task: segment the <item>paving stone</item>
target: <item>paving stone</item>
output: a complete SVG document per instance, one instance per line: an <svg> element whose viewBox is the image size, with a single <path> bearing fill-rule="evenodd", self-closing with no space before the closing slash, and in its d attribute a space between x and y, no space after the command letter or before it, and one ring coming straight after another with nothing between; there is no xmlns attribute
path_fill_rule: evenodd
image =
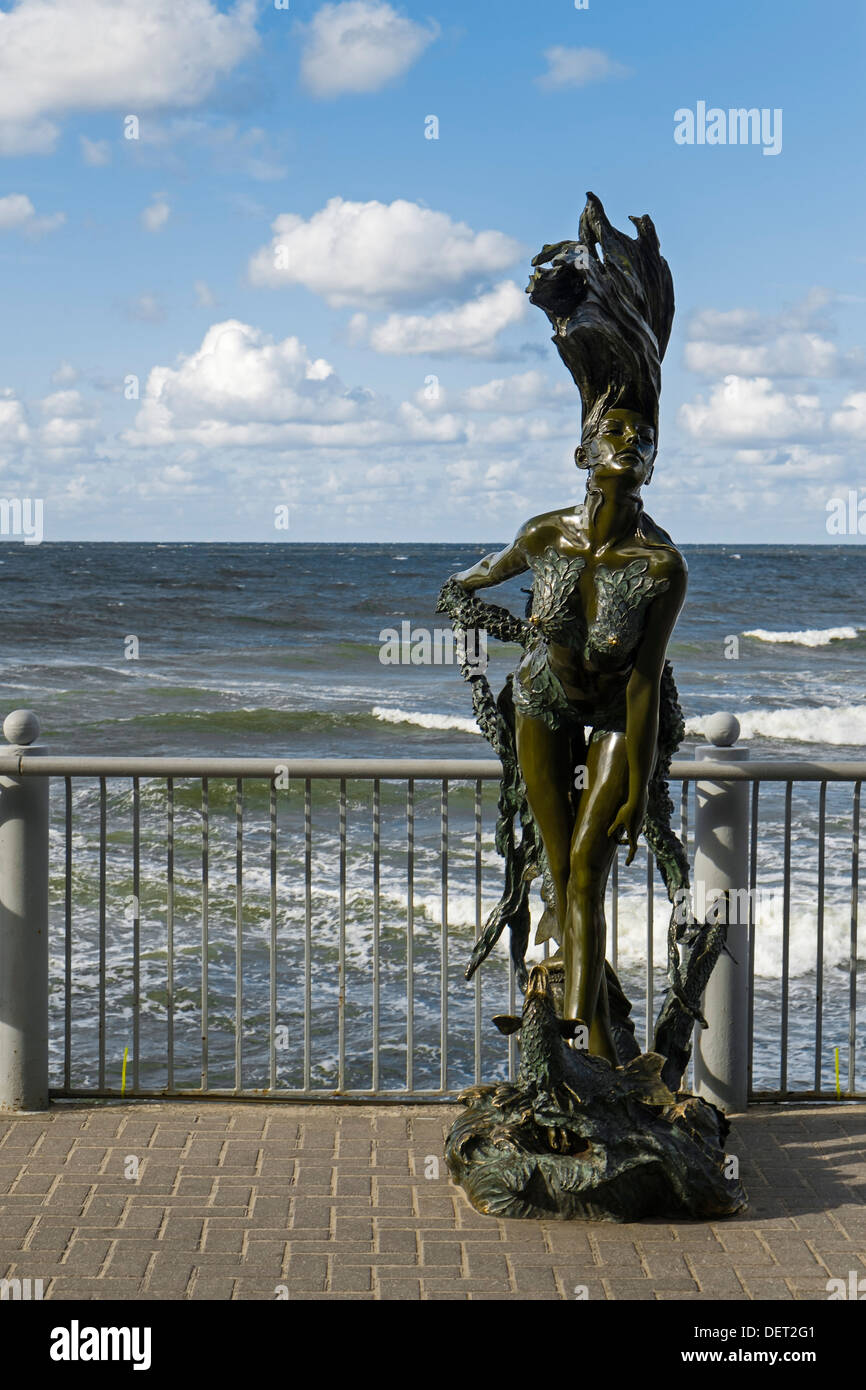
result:
<svg viewBox="0 0 866 1390"><path fill-rule="evenodd" d="M89 1239L76 1233L63 1258L64 1267L72 1274L89 1275L98 1275L109 1254L111 1247L109 1240Z"/></svg>
<svg viewBox="0 0 866 1390"><path fill-rule="evenodd" d="M106 1277L125 1276L136 1277L142 1280L154 1255L152 1243L128 1242L116 1242L105 1272Z"/></svg>
<svg viewBox="0 0 866 1390"><path fill-rule="evenodd" d="M384 1300L418 1301L421 1297L421 1290L420 1281L410 1281L406 1279L397 1280L391 1279L384 1279L377 1282L376 1288L380 1298Z"/></svg>
<svg viewBox="0 0 866 1390"><path fill-rule="evenodd" d="M470 1246L466 1251L466 1261L471 1277L494 1277L510 1282L510 1270L505 1250L499 1248L492 1250L487 1244L477 1246ZM425 1244L425 1255L429 1247ZM548 1269L550 1264L548 1260Z"/></svg>
<svg viewBox="0 0 866 1390"><path fill-rule="evenodd" d="M197 1279L189 1296L192 1299L227 1301L232 1299L236 1281L230 1276L212 1277L208 1276Z"/></svg>

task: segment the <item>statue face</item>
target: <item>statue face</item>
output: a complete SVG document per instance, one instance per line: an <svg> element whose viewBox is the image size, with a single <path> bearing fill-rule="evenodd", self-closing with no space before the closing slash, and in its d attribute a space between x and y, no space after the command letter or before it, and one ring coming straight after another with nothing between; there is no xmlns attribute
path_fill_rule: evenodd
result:
<svg viewBox="0 0 866 1390"><path fill-rule="evenodd" d="M595 479L619 477L639 487L650 480L656 449L656 436L653 424L638 412L625 409L612 409L603 416L594 435L575 450L575 460L579 467L588 468Z"/></svg>

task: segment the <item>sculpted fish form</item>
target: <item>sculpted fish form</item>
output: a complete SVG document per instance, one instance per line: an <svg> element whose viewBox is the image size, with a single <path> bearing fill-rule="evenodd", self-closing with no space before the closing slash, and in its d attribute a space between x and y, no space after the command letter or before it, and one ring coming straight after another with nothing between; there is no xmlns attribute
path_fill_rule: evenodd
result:
<svg viewBox="0 0 866 1390"><path fill-rule="evenodd" d="M612 1101L628 1097L653 1107L674 1104L675 1097L661 1079L660 1073L665 1059L655 1053L646 1053L634 1059L624 1068L614 1068L605 1060L587 1053L588 1029L579 1019L561 1019L557 1016L552 982L547 964L538 964L531 969L520 1018L510 1015L497 1015L492 1022L506 1035L519 1033L520 1063L517 1088L550 1096L568 1107L606 1096ZM567 1047L566 1040L574 1041L575 1047Z"/></svg>

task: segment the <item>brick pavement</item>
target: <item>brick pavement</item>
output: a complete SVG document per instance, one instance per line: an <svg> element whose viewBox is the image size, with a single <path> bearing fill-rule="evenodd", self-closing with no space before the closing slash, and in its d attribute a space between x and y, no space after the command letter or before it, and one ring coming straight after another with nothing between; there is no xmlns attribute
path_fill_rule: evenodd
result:
<svg viewBox="0 0 866 1390"><path fill-rule="evenodd" d="M104 1104L54 1104L46 1114L0 1118L0 1278L42 1279L44 1297L56 1299L505 1299L826 1300L828 1278L866 1278L866 1105L760 1106L736 1120L727 1151L738 1156L751 1203L748 1213L718 1224L671 1222L629 1224L500 1220L479 1216L447 1177L441 1145L456 1108L175 1102Z"/></svg>

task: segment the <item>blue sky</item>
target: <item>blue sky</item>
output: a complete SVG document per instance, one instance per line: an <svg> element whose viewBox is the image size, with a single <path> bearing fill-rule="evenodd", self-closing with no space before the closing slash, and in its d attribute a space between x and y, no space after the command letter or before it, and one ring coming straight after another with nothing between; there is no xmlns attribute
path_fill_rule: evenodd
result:
<svg viewBox="0 0 866 1390"><path fill-rule="evenodd" d="M827 533L828 503L866 486L861 460L866 439L862 137L863 8L859 3L741 0L718 6L607 0L480 4L266 3L201 0L21 0L0 5L0 249L5 325L0 362L0 493L43 499L45 539L382 540L507 539L528 516L574 500L583 490L572 460L579 429L579 399L549 340L548 320L523 295L531 258L543 242L575 237L586 190L593 189L620 228L630 214L651 213L674 276L678 310L663 372L660 452L646 507L679 541L859 542ZM676 111L781 110L778 154L755 144L676 143Z"/></svg>

